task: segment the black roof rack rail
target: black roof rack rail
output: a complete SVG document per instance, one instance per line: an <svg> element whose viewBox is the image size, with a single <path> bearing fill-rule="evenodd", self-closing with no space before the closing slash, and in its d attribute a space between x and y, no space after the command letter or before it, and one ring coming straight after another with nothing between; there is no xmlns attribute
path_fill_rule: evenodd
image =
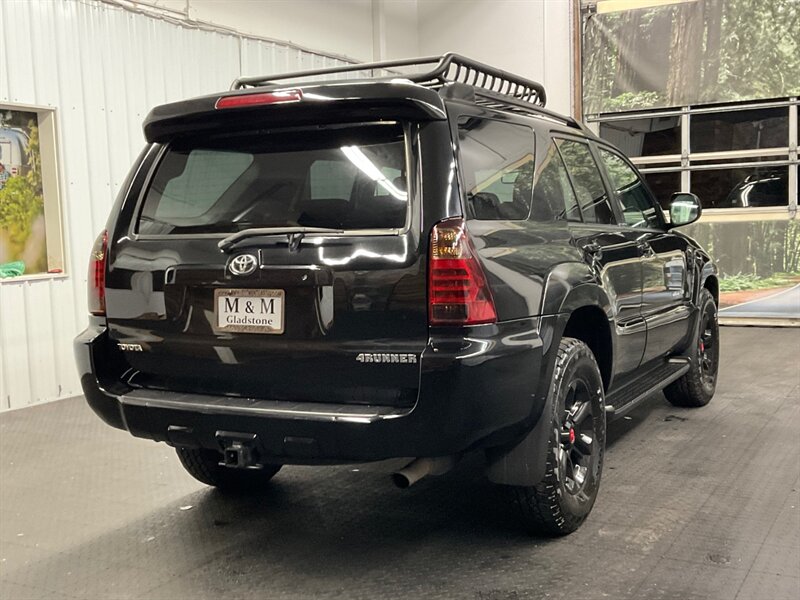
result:
<svg viewBox="0 0 800 600"><path fill-rule="evenodd" d="M230 89L235 90L251 87L273 85L280 81L326 75L331 75L354 72L381 70L391 72L399 68L434 64L433 69L417 73L398 73L394 75L428 87L439 88L448 83L463 83L521 103L544 108L546 101L546 92L542 84L462 56L454 53L448 53L443 55L411 59L355 64L329 68L294 72L258 77L242 77L235 79Z"/></svg>
<svg viewBox="0 0 800 600"><path fill-rule="evenodd" d="M476 89L474 92L474 102L479 105L489 108L508 111L529 116L537 116L544 117L556 122L572 128L578 129L589 136L594 137L594 133L590 130L580 121L569 116L563 115L540 106L533 106L528 103L519 101L515 99L503 96L487 90L480 90Z"/></svg>

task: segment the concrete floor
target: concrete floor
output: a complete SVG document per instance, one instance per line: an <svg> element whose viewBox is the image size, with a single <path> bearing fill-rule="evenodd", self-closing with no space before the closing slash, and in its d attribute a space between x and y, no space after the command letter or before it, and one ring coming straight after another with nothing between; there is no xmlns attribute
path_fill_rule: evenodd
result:
<svg viewBox="0 0 800 600"><path fill-rule="evenodd" d="M100 423L79 398L0 414L0 598L165 599L244 598L470 598L488 600L535 598L726 599L800 599L800 332L796 330L724 328L724 362L716 398L707 408L692 410L671 408L660 393L612 428L600 497L589 520L575 535L553 541L520 535L499 491L469 470L469 463L445 476L427 479L403 492L391 486L386 476L349 467L286 467L265 496L247 499L227 497L194 481L182 470L171 448L131 437Z"/></svg>

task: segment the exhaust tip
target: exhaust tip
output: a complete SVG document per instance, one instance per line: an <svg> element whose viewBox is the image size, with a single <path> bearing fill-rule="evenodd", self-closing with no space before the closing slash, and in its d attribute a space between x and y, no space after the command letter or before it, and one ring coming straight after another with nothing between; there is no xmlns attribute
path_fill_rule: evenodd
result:
<svg viewBox="0 0 800 600"><path fill-rule="evenodd" d="M391 474L391 478L396 487L403 489L407 489L412 483L406 475L400 472L396 472Z"/></svg>

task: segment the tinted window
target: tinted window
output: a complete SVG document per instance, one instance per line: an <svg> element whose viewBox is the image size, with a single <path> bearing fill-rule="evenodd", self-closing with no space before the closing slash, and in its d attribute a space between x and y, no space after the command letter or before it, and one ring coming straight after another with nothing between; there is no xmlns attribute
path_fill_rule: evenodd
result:
<svg viewBox="0 0 800 600"><path fill-rule="evenodd" d="M633 227L658 228L662 226L656 211L656 206L649 192L633 168L624 161L620 156L601 148L600 155L606 167L610 179L622 209L625 224Z"/></svg>
<svg viewBox="0 0 800 600"><path fill-rule="evenodd" d="M554 142L550 146L537 176L534 191L531 219L537 221L547 221L564 217L570 220L580 221L581 217L576 198L565 167Z"/></svg>
<svg viewBox="0 0 800 600"><path fill-rule="evenodd" d="M254 227L306 226L345 229L401 228L405 225L407 209L405 145L402 127L398 125L323 128L311 131L234 133L183 139L171 144L159 165L147 192L138 226L139 233L148 234L231 232Z"/></svg>
<svg viewBox="0 0 800 600"><path fill-rule="evenodd" d="M157 219L186 218L198 217L207 211L220 197L244 172L253 162L253 154L222 151L214 151L197 149L190 152L186 157L183 171L178 175L167 180L160 201L156 207L155 214Z"/></svg>
<svg viewBox="0 0 800 600"><path fill-rule="evenodd" d="M690 115L691 152L721 151L783 147L788 146L788 109L785 107L775 108L744 110Z"/></svg>
<svg viewBox="0 0 800 600"><path fill-rule="evenodd" d="M525 220L530 214L534 164L533 141L533 130L525 126L484 119L468 118L459 121L459 139L460 167L466 190L468 211L473 218L495 220L500 219Z"/></svg>
<svg viewBox="0 0 800 600"><path fill-rule="evenodd" d="M557 141L559 150L564 160L585 222L607 224L616 223L608 200L600 172L587 143L561 139Z"/></svg>
<svg viewBox="0 0 800 600"><path fill-rule="evenodd" d="M312 163L309 172L309 195L312 200L317 200L325 198L348 198L351 194L359 169L352 163L339 160L317 160Z"/></svg>

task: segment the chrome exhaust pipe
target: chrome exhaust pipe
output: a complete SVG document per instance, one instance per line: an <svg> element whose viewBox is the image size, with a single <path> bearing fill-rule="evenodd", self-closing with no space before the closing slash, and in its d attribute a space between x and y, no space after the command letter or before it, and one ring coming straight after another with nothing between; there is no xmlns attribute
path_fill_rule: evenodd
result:
<svg viewBox="0 0 800 600"><path fill-rule="evenodd" d="M457 461L456 456L445 456L447 457L421 458L415 459L405 467L391 475L392 480L398 488L404 489L409 487L427 475L440 475L446 473L454 467Z"/></svg>

